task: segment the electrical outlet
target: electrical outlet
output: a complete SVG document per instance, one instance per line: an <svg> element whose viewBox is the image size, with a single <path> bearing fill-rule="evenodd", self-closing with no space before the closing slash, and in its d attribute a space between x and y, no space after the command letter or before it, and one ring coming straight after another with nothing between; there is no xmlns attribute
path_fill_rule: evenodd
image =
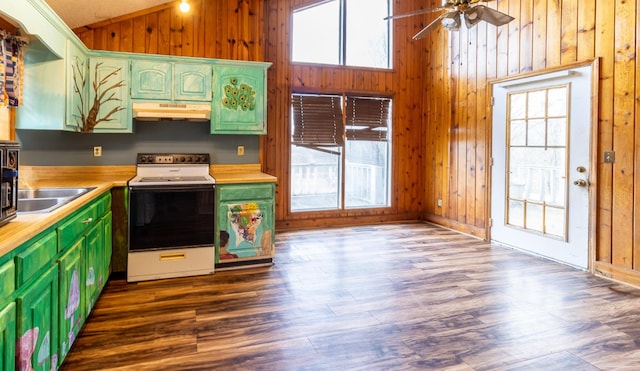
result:
<svg viewBox="0 0 640 371"><path fill-rule="evenodd" d="M603 158L603 162L606 163L614 163L615 161L615 152L613 151L604 151Z"/></svg>
<svg viewBox="0 0 640 371"><path fill-rule="evenodd" d="M442 207L443 201L442 203L442 199L437 199L437 205L438 207Z"/></svg>
<svg viewBox="0 0 640 371"><path fill-rule="evenodd" d="M244 146L240 145L237 148L237 155L240 156L244 156Z"/></svg>
<svg viewBox="0 0 640 371"><path fill-rule="evenodd" d="M93 156L96 157L101 157L102 155L102 147L100 146L95 146L93 149Z"/></svg>

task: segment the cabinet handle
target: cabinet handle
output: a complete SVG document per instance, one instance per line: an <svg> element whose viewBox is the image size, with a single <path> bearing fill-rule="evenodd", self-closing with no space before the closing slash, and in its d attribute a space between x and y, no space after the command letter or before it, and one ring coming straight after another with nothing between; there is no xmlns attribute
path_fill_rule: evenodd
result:
<svg viewBox="0 0 640 371"><path fill-rule="evenodd" d="M82 224L88 224L92 222L93 220L94 219L90 217L82 221Z"/></svg>

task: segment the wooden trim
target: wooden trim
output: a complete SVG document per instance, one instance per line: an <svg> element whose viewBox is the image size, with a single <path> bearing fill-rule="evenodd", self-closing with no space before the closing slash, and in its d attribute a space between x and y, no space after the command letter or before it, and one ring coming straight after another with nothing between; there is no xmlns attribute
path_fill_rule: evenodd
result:
<svg viewBox="0 0 640 371"><path fill-rule="evenodd" d="M455 221L438 215L429 214L425 216L425 220L459 232L483 239L484 240L488 240L487 235L487 230L483 227L478 227L471 225Z"/></svg>
<svg viewBox="0 0 640 371"><path fill-rule="evenodd" d="M276 220L276 232L295 230L301 230L317 228L336 227L346 227L373 224L388 224L398 222L419 222L419 215L416 213L408 213L404 214L388 214L372 215L352 216L348 217L340 216L322 218L300 219Z"/></svg>
<svg viewBox="0 0 640 371"><path fill-rule="evenodd" d="M638 287L640 287L640 273L639 271L601 261L595 261L593 268L593 273L597 276L609 279L615 281L620 282Z"/></svg>

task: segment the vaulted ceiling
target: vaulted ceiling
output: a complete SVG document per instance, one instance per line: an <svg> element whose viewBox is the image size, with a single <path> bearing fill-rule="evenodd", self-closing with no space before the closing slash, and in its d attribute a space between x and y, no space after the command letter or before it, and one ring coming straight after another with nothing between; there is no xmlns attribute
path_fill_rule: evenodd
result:
<svg viewBox="0 0 640 371"><path fill-rule="evenodd" d="M104 1L88 1L66 0L44 0L63 20L70 28L74 28L91 24L152 7L176 1L166 0L126 0Z"/></svg>

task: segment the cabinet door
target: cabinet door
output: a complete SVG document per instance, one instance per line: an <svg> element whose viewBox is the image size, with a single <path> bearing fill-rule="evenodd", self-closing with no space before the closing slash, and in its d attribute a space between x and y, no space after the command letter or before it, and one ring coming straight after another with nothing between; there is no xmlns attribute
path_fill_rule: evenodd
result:
<svg viewBox="0 0 640 371"><path fill-rule="evenodd" d="M131 62L131 97L140 99L167 100L171 100L172 66L170 62L143 61L135 60Z"/></svg>
<svg viewBox="0 0 640 371"><path fill-rule="evenodd" d="M220 66L215 68L214 85L214 91L212 101L212 109L211 132L219 134L266 134L265 70L260 68Z"/></svg>
<svg viewBox="0 0 640 371"><path fill-rule="evenodd" d="M174 66L174 76L173 99L180 101L211 101L212 93L212 65L184 64L176 63Z"/></svg>
<svg viewBox="0 0 640 371"><path fill-rule="evenodd" d="M88 106L87 121L82 129L83 132L102 132L107 133L132 132L132 119L129 104L128 84L129 78L128 60L113 58L97 58L90 59L90 88Z"/></svg>
<svg viewBox="0 0 640 371"><path fill-rule="evenodd" d="M74 131L80 131L82 127L82 115L86 110L86 100L88 89L89 78L88 57L86 53L72 41L67 40L66 71L66 80L67 84L66 93L66 101L65 130Z"/></svg>
<svg viewBox="0 0 640 371"><path fill-rule="evenodd" d="M85 276L86 301L87 315L88 315L96 302L106 279L104 269L104 230L103 221L99 219L87 232L85 236L86 241L85 262L85 267L86 271Z"/></svg>
<svg viewBox="0 0 640 371"><path fill-rule="evenodd" d="M21 370L46 370L55 369L58 362L58 280L58 265L54 265L31 284L17 297L17 320L16 367Z"/></svg>
<svg viewBox="0 0 640 371"><path fill-rule="evenodd" d="M63 360L77 336L86 318L85 305L86 294L81 285L84 281L84 261L83 256L84 238L81 238L71 247L67 251L59 260L59 338L60 360Z"/></svg>
<svg viewBox="0 0 640 371"><path fill-rule="evenodd" d="M106 285L106 281L107 281L110 274L110 267L112 252L112 213L110 210L103 218L103 226L104 246L103 250L104 254L103 268L104 278L102 286Z"/></svg>
<svg viewBox="0 0 640 371"><path fill-rule="evenodd" d="M218 250L216 257L216 263L220 263L271 258L274 256L274 201L270 199L263 199L259 200L244 200L220 202L218 208L218 225L219 229Z"/></svg>
<svg viewBox="0 0 640 371"><path fill-rule="evenodd" d="M15 303L11 302L0 310L0 370L15 370L15 353L16 339L15 335L16 327L16 314Z"/></svg>

